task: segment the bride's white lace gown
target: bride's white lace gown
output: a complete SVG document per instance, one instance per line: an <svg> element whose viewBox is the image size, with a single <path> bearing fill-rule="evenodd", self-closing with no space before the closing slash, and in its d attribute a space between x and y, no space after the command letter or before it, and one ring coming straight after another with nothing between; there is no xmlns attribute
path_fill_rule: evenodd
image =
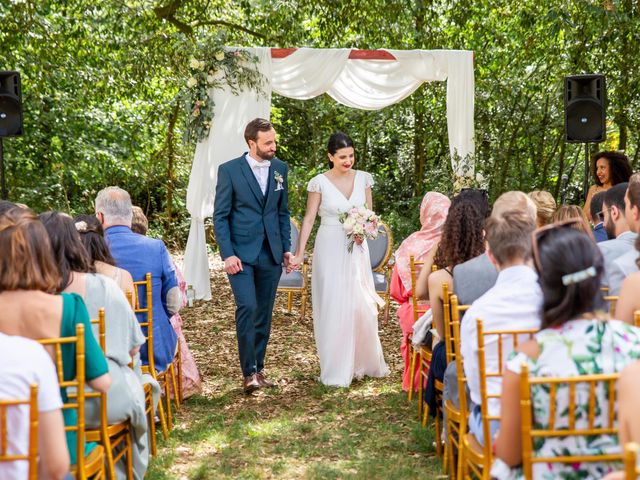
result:
<svg viewBox="0 0 640 480"><path fill-rule="evenodd" d="M353 192L348 200L324 174L317 175L308 184L308 191L321 193L322 197L319 212L321 223L316 236L313 258L312 277L312 298L315 340L320 361L321 372L320 381L324 384L334 386L349 386L353 379L365 376L382 377L388 374L389 370L384 360L381 344L378 335L378 307L385 304L376 293L371 272L369 252L365 241L361 246L355 245L352 252L348 252L348 241L339 219L339 215L354 206L358 207L366 204L365 189L374 185L373 178L368 172L356 171Z"/></svg>

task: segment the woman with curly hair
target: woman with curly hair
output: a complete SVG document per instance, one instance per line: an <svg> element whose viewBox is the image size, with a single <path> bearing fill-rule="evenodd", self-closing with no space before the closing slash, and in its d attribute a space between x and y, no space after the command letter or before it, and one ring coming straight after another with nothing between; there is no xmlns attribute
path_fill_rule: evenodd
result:
<svg viewBox="0 0 640 480"><path fill-rule="evenodd" d="M620 152L614 151L603 151L592 155L591 170L595 184L590 187L587 196L583 210L588 219L592 221L596 219L591 218L590 205L592 198L596 193L608 190L611 187L620 183L628 182L633 170L626 155Z"/></svg>

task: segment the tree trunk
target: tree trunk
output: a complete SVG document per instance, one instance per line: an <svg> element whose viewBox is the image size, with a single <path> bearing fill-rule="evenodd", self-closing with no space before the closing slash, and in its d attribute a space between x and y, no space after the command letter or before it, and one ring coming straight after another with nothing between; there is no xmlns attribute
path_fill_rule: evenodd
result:
<svg viewBox="0 0 640 480"><path fill-rule="evenodd" d="M175 170L175 125L180 111L180 107L177 103L173 108L169 119L166 142L167 160L167 192L165 212L165 228L170 228L173 214L173 200L175 188L176 175Z"/></svg>

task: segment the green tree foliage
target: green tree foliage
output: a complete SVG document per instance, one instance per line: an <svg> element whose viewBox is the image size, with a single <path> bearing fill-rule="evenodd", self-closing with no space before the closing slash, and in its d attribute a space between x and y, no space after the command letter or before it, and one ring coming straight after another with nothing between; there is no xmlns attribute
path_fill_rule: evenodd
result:
<svg viewBox="0 0 640 480"><path fill-rule="evenodd" d="M567 74L602 73L608 77L608 143L593 148L624 148L637 169L640 134L640 67L636 49L640 42L640 4L631 0L587 0L579 2L462 0L458 1L314 0L127 0L92 2L85 0L11 0L0 3L0 69L18 69L22 75L26 135L5 141L10 197L39 209L59 208L71 211L88 211L95 192L106 184L118 184L131 191L135 201L162 223L166 232L182 239L186 236L184 203L193 145L182 142L184 116L175 99L188 74L188 59L198 54L198 44L217 45L376 49L467 49L475 51L476 97L476 168L488 179L492 198L506 190L543 188L558 194L560 174L571 175L569 199L578 203L583 170L581 146L564 143L562 78ZM347 109L325 96L304 102L274 96L272 114L280 135L279 156L292 165L292 210L299 218L304 210L307 180L325 167L327 136L340 129L355 138L359 168L372 172L378 180L374 198L377 210L393 225L399 239L417 227L417 206L425 190L452 190L446 122L445 85L426 84L400 104L375 113Z"/></svg>

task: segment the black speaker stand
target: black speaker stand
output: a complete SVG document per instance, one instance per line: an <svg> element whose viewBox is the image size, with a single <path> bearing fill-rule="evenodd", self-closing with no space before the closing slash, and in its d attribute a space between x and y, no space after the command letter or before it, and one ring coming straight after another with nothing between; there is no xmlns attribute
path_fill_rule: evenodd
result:
<svg viewBox="0 0 640 480"><path fill-rule="evenodd" d="M0 136L0 199L8 200L7 188L6 187L5 171L3 151L3 140Z"/></svg>
<svg viewBox="0 0 640 480"><path fill-rule="evenodd" d="M590 162L589 147L589 143L584 143L584 155L585 165L583 185L583 194L584 198L582 199L586 202L589 186Z"/></svg>

